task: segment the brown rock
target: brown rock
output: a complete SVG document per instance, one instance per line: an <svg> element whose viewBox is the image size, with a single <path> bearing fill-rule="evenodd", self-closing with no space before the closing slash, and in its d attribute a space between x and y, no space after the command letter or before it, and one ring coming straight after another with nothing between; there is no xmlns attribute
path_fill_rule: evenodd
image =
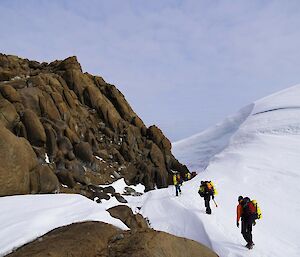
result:
<svg viewBox="0 0 300 257"><path fill-rule="evenodd" d="M66 168L71 172L73 177L75 181L85 185L88 184L88 180L86 176L85 175L85 171L81 163L77 160L74 160L70 161L66 161Z"/></svg>
<svg viewBox="0 0 300 257"><path fill-rule="evenodd" d="M42 96L43 91L39 88L35 86L33 86L32 82L27 82L32 86L30 87L26 87L18 91L19 92L21 96L22 104L23 104L25 109L29 109L36 113L39 116L41 116L40 103L39 98L40 100L40 96ZM39 80L38 80L33 83L39 83ZM44 83L42 79L40 83Z"/></svg>
<svg viewBox="0 0 300 257"><path fill-rule="evenodd" d="M117 193L113 195L120 203L127 203L127 200L119 194Z"/></svg>
<svg viewBox="0 0 300 257"><path fill-rule="evenodd" d="M132 109L121 92L114 86L106 83L103 78L83 72L75 56L62 61L55 61L51 63L40 63L19 58L15 56L0 55L0 77L10 81L0 82L0 98L4 107L0 111L0 123L4 123L15 135L27 138L38 156L42 164L46 152L53 166L59 174L61 181L65 181L73 187L69 191L91 196L91 192L85 189L87 184L112 182L111 175L115 172L114 177L124 176L128 183L143 183L147 190L167 186L166 178L171 169L177 170L181 173L187 169L177 161L172 154L170 142L157 127L153 126L147 129L143 122ZM93 155L99 155L104 160L97 160ZM85 162L84 170L81 163ZM22 118L19 122L18 114ZM126 200L120 198L120 202ZM76 145L76 156L74 150ZM65 168L69 172L64 172ZM38 179L36 184L38 188ZM83 144L79 142L87 142Z"/></svg>
<svg viewBox="0 0 300 257"><path fill-rule="evenodd" d="M59 187L59 182L56 176L53 171L49 166L45 165L40 165L30 173L31 185L31 193L52 193L57 192L57 191Z"/></svg>
<svg viewBox="0 0 300 257"><path fill-rule="evenodd" d="M71 151L73 151L73 146L69 139L67 137L63 137L61 138L57 141L58 145L58 147L63 154L66 155Z"/></svg>
<svg viewBox="0 0 300 257"><path fill-rule="evenodd" d="M131 229L144 229L149 228L147 221L142 218L141 215L134 215L132 211L128 206L124 205L119 205L108 209L107 211L109 212L112 217L119 219L126 225Z"/></svg>
<svg viewBox="0 0 300 257"><path fill-rule="evenodd" d="M73 131L68 127L65 130L65 136L69 139L72 144L76 144L80 143L80 140L76 133Z"/></svg>
<svg viewBox="0 0 300 257"><path fill-rule="evenodd" d="M150 129L147 130L147 134L149 138L155 142L159 147L165 151L170 152L171 150L171 144L169 140L165 137L160 129L154 125L148 128Z"/></svg>
<svg viewBox="0 0 300 257"><path fill-rule="evenodd" d="M74 109L76 106L75 101L72 95L69 91L70 90L64 90L63 93L67 103L68 104L70 108Z"/></svg>
<svg viewBox="0 0 300 257"><path fill-rule="evenodd" d="M15 125L20 121L19 116L13 104L11 104L8 100L4 99L0 99L0 123L6 127L7 129L12 130Z"/></svg>
<svg viewBox="0 0 300 257"><path fill-rule="evenodd" d="M71 56L73 57L68 57L68 58L62 61L57 65L57 69L64 70L73 70L73 69L81 71L81 66L77 60L76 56Z"/></svg>
<svg viewBox="0 0 300 257"><path fill-rule="evenodd" d="M57 137L56 133L53 128L49 125L46 125L45 127L46 139L47 137L46 146L46 151L51 159L55 156L57 155L57 149L58 151L57 142Z"/></svg>
<svg viewBox="0 0 300 257"><path fill-rule="evenodd" d="M88 142L81 142L75 146L75 155L80 159L85 162L92 162L94 158L92 149Z"/></svg>
<svg viewBox="0 0 300 257"><path fill-rule="evenodd" d="M70 188L74 188L74 187L76 183L74 179L72 173L65 169L61 169L63 170L59 170L56 174L57 177L61 183L69 187Z"/></svg>
<svg viewBox="0 0 300 257"><path fill-rule="evenodd" d="M42 257L48 256L63 257L69 256L76 257L85 257L108 256L103 254L107 253L108 244L110 239L122 231L109 224L98 222L86 222L84 223L77 223L56 229L48 233L37 240L33 241L33 242L22 247L8 256L15 257L19 256Z"/></svg>
<svg viewBox="0 0 300 257"><path fill-rule="evenodd" d="M46 134L44 128L37 115L32 111L28 109L24 111L24 113L22 117L22 121L24 124L26 128L28 139L30 143L36 146L42 146L45 144L46 140Z"/></svg>
<svg viewBox="0 0 300 257"><path fill-rule="evenodd" d="M152 144L152 147L150 153L150 157L155 166L159 167L163 167L165 166L165 162L163 154L159 148L156 144Z"/></svg>
<svg viewBox="0 0 300 257"><path fill-rule="evenodd" d="M192 240L187 239L174 236L164 232L160 232L147 229L149 230L138 230L134 233L127 232L122 234L124 235L121 240L117 240L112 244L110 246L109 257L142 257L140 256L154 257L218 257L217 254L208 248Z"/></svg>
<svg viewBox="0 0 300 257"><path fill-rule="evenodd" d="M36 167L37 163L36 156L30 145L28 141L23 138L19 138L14 135L2 125L0 123L0 196L19 194L26 194L30 193L30 172Z"/></svg>
<svg viewBox="0 0 300 257"><path fill-rule="evenodd" d="M61 118L60 114L50 95L46 93L43 93L39 98L39 99L41 114L43 117L48 118L52 120L60 120Z"/></svg>
<svg viewBox="0 0 300 257"><path fill-rule="evenodd" d="M170 257L218 257L213 251L202 245L194 241L174 236L163 232L159 232L149 229L133 231L123 231L109 224L98 222L86 222L82 223L75 223L64 227L58 228L50 232L36 240L18 249L7 256L12 257L26 256L35 257L53 256L58 257L65 257L66 255L74 257L123 257Z"/></svg>
<svg viewBox="0 0 300 257"><path fill-rule="evenodd" d="M1 93L8 101L13 102L19 102L21 101L21 97L19 93L10 85L6 84L0 86L0 91Z"/></svg>

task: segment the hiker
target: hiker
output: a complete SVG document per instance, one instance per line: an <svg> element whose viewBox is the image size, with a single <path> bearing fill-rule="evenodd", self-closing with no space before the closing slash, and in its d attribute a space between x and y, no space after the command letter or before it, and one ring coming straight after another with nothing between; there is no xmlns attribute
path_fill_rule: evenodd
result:
<svg viewBox="0 0 300 257"><path fill-rule="evenodd" d="M249 249L252 249L254 245L252 238L252 225L255 225L255 219L261 217L257 217L257 213L256 208L253 203L248 197L239 196L238 198L237 215L237 226L239 229L239 221L241 217L241 232L244 238L247 243L246 247Z"/></svg>
<svg viewBox="0 0 300 257"><path fill-rule="evenodd" d="M181 188L180 188L182 184L182 179L179 173L175 173L173 176L173 182L175 186L176 192L176 196L178 196L179 192L181 195Z"/></svg>
<svg viewBox="0 0 300 257"><path fill-rule="evenodd" d="M211 214L210 201L211 198L214 199L214 195L216 194L216 191L214 187L212 182L210 181L201 181L201 184L198 192L202 198L203 197L204 197L204 201L206 209L206 212L207 214Z"/></svg>

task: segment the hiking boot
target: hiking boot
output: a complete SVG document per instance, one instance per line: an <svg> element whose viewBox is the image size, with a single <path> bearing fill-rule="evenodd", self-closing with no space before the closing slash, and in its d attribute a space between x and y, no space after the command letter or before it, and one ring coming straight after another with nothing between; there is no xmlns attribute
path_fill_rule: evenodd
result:
<svg viewBox="0 0 300 257"><path fill-rule="evenodd" d="M248 243L245 247L249 249L252 249L254 245L254 243Z"/></svg>

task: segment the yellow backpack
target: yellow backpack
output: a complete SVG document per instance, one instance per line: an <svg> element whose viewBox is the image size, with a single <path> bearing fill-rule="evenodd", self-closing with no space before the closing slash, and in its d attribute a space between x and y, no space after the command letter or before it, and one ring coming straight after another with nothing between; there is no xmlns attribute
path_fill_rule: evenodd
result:
<svg viewBox="0 0 300 257"><path fill-rule="evenodd" d="M208 183L212 186L214 193L214 195L217 195L218 193L218 191L217 191L215 186L213 182L211 181Z"/></svg>
<svg viewBox="0 0 300 257"><path fill-rule="evenodd" d="M262 213L260 207L258 205L256 200L252 200L251 202L252 202L256 209L257 217L257 219L261 219L262 217Z"/></svg>

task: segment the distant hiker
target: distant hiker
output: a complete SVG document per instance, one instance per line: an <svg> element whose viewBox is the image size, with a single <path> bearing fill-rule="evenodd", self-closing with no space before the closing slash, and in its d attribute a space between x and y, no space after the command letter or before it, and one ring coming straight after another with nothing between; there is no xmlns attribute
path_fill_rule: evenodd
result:
<svg viewBox="0 0 300 257"><path fill-rule="evenodd" d="M175 186L176 194L177 197L180 192L181 195L181 188L180 188L182 184L182 182L183 182L181 177L179 173L175 173L173 176L173 182Z"/></svg>
<svg viewBox="0 0 300 257"><path fill-rule="evenodd" d="M216 190L212 182L210 181L201 181L201 184L199 189L198 192L202 198L203 197L204 197L204 201L206 209L206 213L209 214L211 214L210 201L211 198L214 199L214 195L216 194Z"/></svg>
<svg viewBox="0 0 300 257"><path fill-rule="evenodd" d="M242 222L241 228L241 232L244 238L247 243L246 247L249 249L252 249L254 245L252 238L252 225L256 225L255 220L261 218L261 212L259 207L258 206L256 201L254 200L251 201L250 198L246 197L239 196L238 198L237 215L237 227L239 227L239 223L240 217Z"/></svg>

